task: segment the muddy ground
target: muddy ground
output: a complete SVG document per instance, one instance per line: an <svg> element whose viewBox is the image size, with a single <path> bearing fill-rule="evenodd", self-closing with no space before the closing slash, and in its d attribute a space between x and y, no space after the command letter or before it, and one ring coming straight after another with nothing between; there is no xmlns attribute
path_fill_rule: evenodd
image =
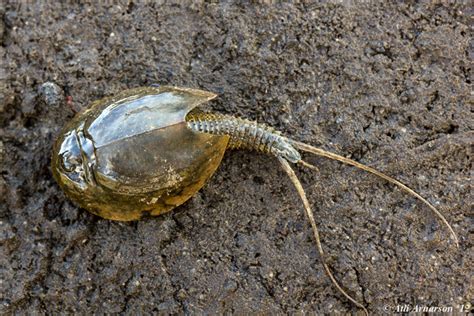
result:
<svg viewBox="0 0 474 316"><path fill-rule="evenodd" d="M251 152L228 151L216 174L195 197L169 214L128 224L104 220L72 205L52 178L50 164L51 147L62 126L90 102L130 87L164 84L201 88L221 95L209 108L270 124L290 137L339 153L375 167L405 182L439 207L460 237L460 248L456 248L448 232L426 206L380 179L335 162L304 155L319 166L320 173L297 168L314 210L330 265L345 289L375 313L395 311L398 306L452 307L455 311L472 298L472 223L468 217L473 200L469 182L473 121L470 111L472 36L468 23L473 8L466 4L388 5L363 4L275 5L196 4L191 6L126 3L108 6L6 3L0 8L1 22L0 183L1 313L134 313L138 312L183 313L222 313L361 312L332 286L322 268L302 206L293 188L274 158Z"/></svg>

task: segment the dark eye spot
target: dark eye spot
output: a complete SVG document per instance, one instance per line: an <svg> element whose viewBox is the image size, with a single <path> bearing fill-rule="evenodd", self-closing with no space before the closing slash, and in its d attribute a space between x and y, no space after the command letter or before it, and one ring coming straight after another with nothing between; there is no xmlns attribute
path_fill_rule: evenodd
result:
<svg viewBox="0 0 474 316"><path fill-rule="evenodd" d="M72 155L70 152L67 152L62 155L61 160L61 166L66 172L70 172L74 171L77 166L82 164L82 160L80 157Z"/></svg>

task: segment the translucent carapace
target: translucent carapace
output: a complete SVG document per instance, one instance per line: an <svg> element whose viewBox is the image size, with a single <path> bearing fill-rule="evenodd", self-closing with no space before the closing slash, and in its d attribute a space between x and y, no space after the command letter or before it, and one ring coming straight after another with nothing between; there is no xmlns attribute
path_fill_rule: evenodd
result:
<svg viewBox="0 0 474 316"><path fill-rule="evenodd" d="M158 215L170 210L186 201L198 191L215 171L219 165L229 140L229 136L195 132L187 127L186 115L197 106L214 98L215 94L199 90L171 87L147 87L127 90L113 97L99 100L74 118L63 130L54 147L52 162L53 175L67 195L77 204L95 214L108 219L127 221L140 219L144 214Z"/></svg>

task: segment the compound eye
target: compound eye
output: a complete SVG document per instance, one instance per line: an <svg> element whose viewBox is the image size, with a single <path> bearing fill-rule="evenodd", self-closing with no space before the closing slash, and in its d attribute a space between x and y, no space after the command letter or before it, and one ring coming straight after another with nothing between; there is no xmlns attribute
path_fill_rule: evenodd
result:
<svg viewBox="0 0 474 316"><path fill-rule="evenodd" d="M67 152L62 155L61 161L61 165L65 172L73 172L77 167L82 165L82 158L71 154L70 152Z"/></svg>

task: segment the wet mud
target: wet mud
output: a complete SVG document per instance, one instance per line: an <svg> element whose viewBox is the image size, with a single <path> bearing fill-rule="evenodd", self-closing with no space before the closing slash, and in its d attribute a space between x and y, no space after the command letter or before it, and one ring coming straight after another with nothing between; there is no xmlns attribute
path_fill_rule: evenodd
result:
<svg viewBox="0 0 474 316"><path fill-rule="evenodd" d="M441 210L462 240L456 249L447 230L423 204L380 179L330 160L304 155L308 160L318 165L320 172L296 168L313 206L329 264L343 287L375 314L395 311L400 306L452 307L456 311L472 298L472 220L471 155L473 120L470 110L472 46L472 32L468 25L473 8L467 4L398 4L241 5L225 2L220 4L164 5L127 2L111 5L20 3L14 1L0 4L0 268L0 313L45 313L151 313L174 314L361 312L332 286L321 265L300 200L276 159L252 152L228 151L215 175L196 196L172 212L137 222L123 223L101 219L70 203L53 179L49 163L52 145L61 128L75 113L97 99L131 87L165 84L205 89L220 95L208 108L271 125L290 137L343 155L382 170L414 188Z"/></svg>

